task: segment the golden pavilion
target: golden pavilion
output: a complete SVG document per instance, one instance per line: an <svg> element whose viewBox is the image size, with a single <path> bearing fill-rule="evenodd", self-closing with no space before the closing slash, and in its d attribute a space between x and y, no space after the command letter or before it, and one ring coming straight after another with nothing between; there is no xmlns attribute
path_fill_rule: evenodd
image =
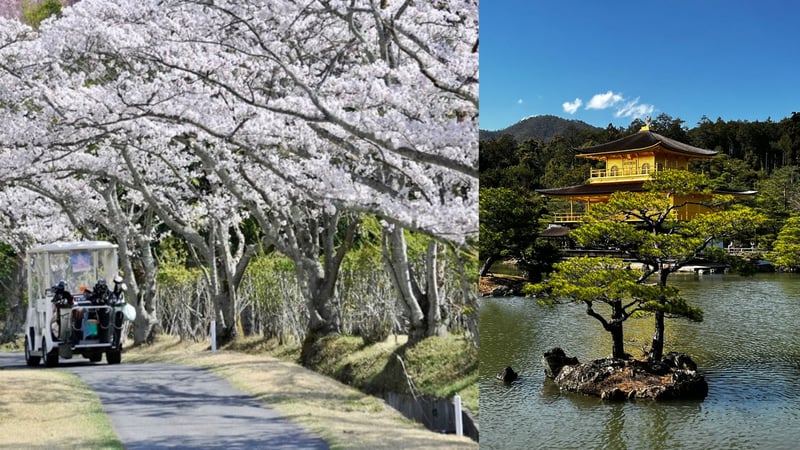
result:
<svg viewBox="0 0 800 450"><path fill-rule="evenodd" d="M690 161L708 159L715 156L718 152L692 146L660 135L650 131L648 126L644 126L638 133L607 143L586 148L581 148L576 156L605 162L605 169L591 169L589 178L585 184L553 189L540 189L536 191L550 197L569 201L569 212L554 213L553 221L558 224L568 224L580 222L583 213L589 211L594 204L607 202L613 193L621 191L638 192L643 190L644 183L651 179L653 175L663 170L678 169L688 170ZM696 193L672 197L672 205L686 205L676 209L676 215L679 220L688 220L700 213L707 211L704 206L697 204L706 198L702 193ZM720 193L747 195L755 192L716 191Z"/></svg>

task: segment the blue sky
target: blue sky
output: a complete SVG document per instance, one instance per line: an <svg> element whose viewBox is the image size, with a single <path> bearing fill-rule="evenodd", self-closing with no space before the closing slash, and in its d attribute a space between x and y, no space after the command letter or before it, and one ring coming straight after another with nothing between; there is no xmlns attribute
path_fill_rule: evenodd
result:
<svg viewBox="0 0 800 450"><path fill-rule="evenodd" d="M724 120L778 121L800 110L800 2L779 0L743 1L668 0L656 1L483 0L480 4L480 129L500 130L530 116L549 114L570 119L578 119L599 127L629 125L634 118L663 113L682 120L692 129L704 114L713 121L720 117Z"/></svg>

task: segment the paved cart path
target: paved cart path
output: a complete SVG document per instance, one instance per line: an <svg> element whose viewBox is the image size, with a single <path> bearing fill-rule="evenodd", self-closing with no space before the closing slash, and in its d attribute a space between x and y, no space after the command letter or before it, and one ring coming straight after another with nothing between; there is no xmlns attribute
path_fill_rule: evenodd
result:
<svg viewBox="0 0 800 450"><path fill-rule="evenodd" d="M279 415L275 410L263 406L254 399L231 385L224 379L207 371L179 365L154 363L142 364L126 363L116 365L63 362L60 367L76 373L97 393L120 439L128 450L165 448L178 449L328 449L327 443ZM23 354L0 353L0 365L4 367L16 366L25 367Z"/></svg>

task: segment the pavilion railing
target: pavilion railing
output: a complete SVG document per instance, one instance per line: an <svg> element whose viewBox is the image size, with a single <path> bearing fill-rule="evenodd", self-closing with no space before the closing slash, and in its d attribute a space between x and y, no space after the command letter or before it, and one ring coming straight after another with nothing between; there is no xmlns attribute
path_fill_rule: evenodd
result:
<svg viewBox="0 0 800 450"><path fill-rule="evenodd" d="M561 213L552 213L552 223L577 223L581 222L583 217L586 214L582 212L565 212ZM671 215L673 220L686 220L688 219L678 211L672 210ZM634 222L639 222L640 220L636 218L631 218L627 221Z"/></svg>
<svg viewBox="0 0 800 450"><path fill-rule="evenodd" d="M631 180L648 179L657 172L657 168L647 168L643 169L627 168L618 169L591 169L590 172L589 182L595 181L598 179L605 179L612 178L616 180L622 180L627 179Z"/></svg>

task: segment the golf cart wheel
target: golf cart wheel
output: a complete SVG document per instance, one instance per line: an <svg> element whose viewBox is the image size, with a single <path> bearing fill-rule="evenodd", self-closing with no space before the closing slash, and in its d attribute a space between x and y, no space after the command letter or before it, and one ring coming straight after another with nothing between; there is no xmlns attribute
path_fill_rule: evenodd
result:
<svg viewBox="0 0 800 450"><path fill-rule="evenodd" d="M26 334L25 339L25 358L27 366L38 366L40 363L40 357L31 353L29 338Z"/></svg>
<svg viewBox="0 0 800 450"><path fill-rule="evenodd" d="M43 337L42 342L42 357L44 360L46 367L55 367L58 365L59 359L58 347L54 347L48 354L46 351L46 341Z"/></svg>
<svg viewBox="0 0 800 450"><path fill-rule="evenodd" d="M98 352L99 353L93 353L88 356L88 358L92 363L101 361L102 357L102 353Z"/></svg>
<svg viewBox="0 0 800 450"><path fill-rule="evenodd" d="M119 364L121 361L121 351L117 350L110 350L106 352L106 359L109 365L110 364Z"/></svg>

